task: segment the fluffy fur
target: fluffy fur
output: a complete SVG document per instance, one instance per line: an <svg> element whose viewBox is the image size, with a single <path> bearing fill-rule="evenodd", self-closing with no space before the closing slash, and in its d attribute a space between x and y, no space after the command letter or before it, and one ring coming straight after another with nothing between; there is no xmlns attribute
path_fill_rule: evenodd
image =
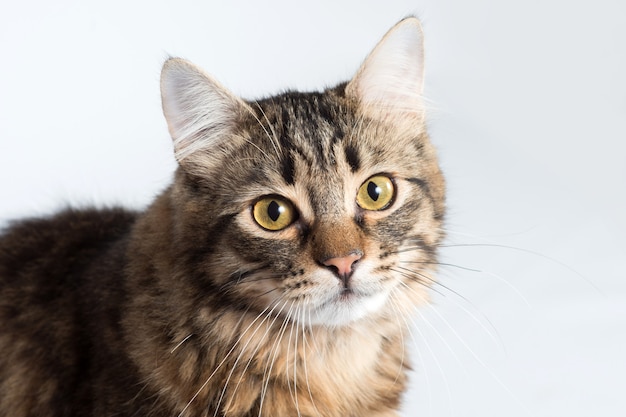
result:
<svg viewBox="0 0 626 417"><path fill-rule="evenodd" d="M422 32L418 20L409 18L397 24L376 47L351 81L320 93L289 92L258 101L243 101L187 61L172 59L165 62L161 84L164 109L179 166L172 185L142 214L120 210L68 210L50 218L27 220L13 224L0 240L0 415L15 416L259 416L382 417L397 416L408 368L404 345L408 314L427 299L444 213L444 182L424 125ZM254 213L255 204L264 198L277 199L293 209L288 226L274 231L262 226ZM393 196L383 208L371 210L356 201L358 190L379 174L393 185Z"/></svg>

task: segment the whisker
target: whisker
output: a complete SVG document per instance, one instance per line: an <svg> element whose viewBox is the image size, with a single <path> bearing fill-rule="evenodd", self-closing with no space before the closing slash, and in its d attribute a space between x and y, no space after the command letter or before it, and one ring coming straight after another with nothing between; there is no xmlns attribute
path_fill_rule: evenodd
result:
<svg viewBox="0 0 626 417"><path fill-rule="evenodd" d="M234 272L229 275L229 280L224 283L220 288L222 290L226 290L230 287L236 286L243 282L248 282L248 278L265 270L270 266L266 264L262 264L257 266L252 267L242 268ZM278 274L271 274L272 278L273 276Z"/></svg>
<svg viewBox="0 0 626 417"><path fill-rule="evenodd" d="M298 351L298 337L299 329L298 322L299 321L295 320L291 328L295 327L294 359L294 368L293 372L294 390L295 404L298 417L301 417L301 412L300 412L298 395L297 388L297 373ZM299 316L301 311L301 306L298 306L296 310L296 316Z"/></svg>
<svg viewBox="0 0 626 417"><path fill-rule="evenodd" d="M400 260L399 263L414 264L419 264L436 265L441 266L452 267L472 272L483 272L481 270L462 266L455 264L441 262L433 261L410 261Z"/></svg>
<svg viewBox="0 0 626 417"><path fill-rule="evenodd" d="M417 313L422 319L435 333L444 344L449 351L460 366L465 370L467 375L468 375L466 368L460 359L456 354L452 348L442 335L433 324L425 318L419 310L416 310ZM413 291L413 289L403 282L399 281L401 285L405 287L405 290ZM429 303L425 303L426 305L431 306L432 309L436 311ZM409 316L412 321L414 320Z"/></svg>
<svg viewBox="0 0 626 417"><path fill-rule="evenodd" d="M532 305L519 289L503 277L499 275L492 272L484 271L479 271L482 273L497 279L498 280L514 291L517 296L519 296L529 309L533 309Z"/></svg>
<svg viewBox="0 0 626 417"><path fill-rule="evenodd" d="M264 111L257 101L255 102L256 106L259 110L267 123L270 129L272 134L270 135L259 119L255 117L257 121L261 126L270 140L273 147L278 158L281 158L281 153L279 152L283 149L280 144L275 130L272 124Z"/></svg>
<svg viewBox="0 0 626 417"><path fill-rule="evenodd" d="M294 331L293 319L291 322L291 326L288 341L287 339L286 366L285 370L286 374L286 378L288 387L292 400L295 405L297 402L297 393L294 386L293 391L292 390L290 374L290 359L291 343ZM294 363L297 353L294 352ZM296 306L296 311L298 308ZM295 376L295 370L294 373ZM291 318L291 313L290 316Z"/></svg>
<svg viewBox="0 0 626 417"><path fill-rule="evenodd" d="M433 358L435 365L439 371L439 372L442 377L446 390L452 414L454 414L453 399L452 392L447 377L439 360L437 356L428 342L427 338L424 335L420 329L415 323L412 316L408 314L409 321L410 319L413 324L412 330L413 329L417 331L430 355ZM425 322L429 322L424 316L420 314L420 316ZM412 335L414 341L417 339ZM416 312L419 314L419 311ZM405 285L407 284L401 283Z"/></svg>
<svg viewBox="0 0 626 417"><path fill-rule="evenodd" d="M472 305L471 301L453 289L429 276L424 273L402 267L396 267L403 271L405 271L403 275L408 278L413 279L412 274L416 275L427 280L430 284L438 286L446 290L455 295L469 304ZM393 268L391 270L402 273L402 272ZM446 295L435 290L438 293L443 296ZM420 282L419 278L417 281Z"/></svg>
<svg viewBox="0 0 626 417"><path fill-rule="evenodd" d="M427 284L415 276L416 274L412 272L407 272L394 268L390 268L391 271L398 273L403 276L421 285L427 289L436 293L444 297L445 297L445 294L439 290ZM430 282L434 284L437 281L433 281L431 277ZM438 285L440 286L447 289L444 285ZM454 293L454 291L450 289L450 291Z"/></svg>
<svg viewBox="0 0 626 417"><path fill-rule="evenodd" d="M497 376L493 370L489 368L485 362L481 360L479 356L473 351L463 337L461 337L458 333L445 317L438 312L436 308L430 306L431 310L436 314L451 331L456 338L472 356L489 374L525 411L527 415L531 415L528 409L515 393Z"/></svg>
<svg viewBox="0 0 626 417"><path fill-rule="evenodd" d="M241 351L231 368L231 369L223 388L215 410L215 416L216 416L231 378L238 364L254 336L263 324L272 314L278 305L276 303L273 308L268 312L264 314L264 318L257 326L253 333L248 338L248 339L241 349ZM241 381L242 381L243 375L248 368L253 358L260 348L262 342L266 337L270 330L272 325L278 317L278 315L276 315L273 320L266 330L257 346L250 355L248 362L242 373L239 382L235 388L235 392Z"/></svg>
<svg viewBox="0 0 626 417"><path fill-rule="evenodd" d="M557 259L532 250L503 244L481 243L461 243L459 244L440 244L439 247L444 248L471 247L481 247L494 248L507 249L532 255L552 262L566 269L577 276L589 285L599 294L606 297L606 294L589 279L584 275L567 264Z"/></svg>
<svg viewBox="0 0 626 417"><path fill-rule="evenodd" d="M445 317L439 313L435 307L427 303L429 307L443 322L450 330L455 337L473 357L490 375L523 409L530 415L527 409L521 401L488 366L479 357L469 346L467 342L463 339ZM455 359L467 373L466 368L442 336L436 329L418 310L417 312L427 325L432 329L433 329L442 342L446 345L447 349L451 352ZM400 283L413 292L413 289L407 286L407 284L400 281ZM472 305L466 298L461 298L464 300ZM413 320L411 316L408 317Z"/></svg>
<svg viewBox="0 0 626 417"><path fill-rule="evenodd" d="M246 142L254 147L263 155L264 155L266 159L270 159L268 154L256 144L251 140L248 138L242 137L240 138L246 141Z"/></svg>
<svg viewBox="0 0 626 417"><path fill-rule="evenodd" d="M424 250L424 247L422 246L408 246L401 249L394 250L394 251L390 253L397 254L405 253L407 252L420 250Z"/></svg>
<svg viewBox="0 0 626 417"><path fill-rule="evenodd" d="M246 328L240 335L228 352L202 385L200 387L181 411L178 415L178 417L182 417L186 411L198 396L206 387L210 381L227 360L232 353L239 344L246 334L248 330L252 327L261 316L263 314L270 308L269 304ZM247 309L246 311L244 314L247 314Z"/></svg>
<svg viewBox="0 0 626 417"><path fill-rule="evenodd" d="M396 315L402 318L405 324L405 328L408 332L413 342L420 363L426 363L418 346L417 341L409 323L407 322L406 315L399 311L398 300L399 297L396 293L401 291L395 286L391 291L390 296L394 297L395 311ZM426 384L426 390L428 395L430 414L432 414L433 406L433 400L432 396L433 394L431 384L430 377L426 368L423 368L425 371L424 375Z"/></svg>
<svg viewBox="0 0 626 417"><path fill-rule="evenodd" d="M264 403L268 388L271 376L271 373L279 353L280 345L290 319L288 318L293 308L295 302L293 299L287 313L283 314L283 322L279 330L279 334L275 341L273 346L269 354L271 357L264 371L263 379L264 381L261 390L261 394L258 417L261 417ZM281 314L284 312L281 308Z"/></svg>
<svg viewBox="0 0 626 417"><path fill-rule="evenodd" d="M303 363L304 367L305 379L310 400L315 412L319 416L321 416L314 399L312 394L310 385L308 369L307 364L307 357L306 350L307 346L310 346L307 339L306 334L305 322L304 313L303 309L303 315L301 323L302 327L303 343ZM308 310L309 316L309 324L310 322L310 310Z"/></svg>
<svg viewBox="0 0 626 417"><path fill-rule="evenodd" d="M259 125L263 130L265 134L270 141L272 145L277 156L280 158L280 154L274 142L272 137L267 130L263 124L257 116L252 110L253 109L245 105L245 108L252 117L256 120ZM248 138L244 138L248 143L252 145L260 151L265 157L269 159L269 156L258 146L250 140ZM258 102L255 102L256 106L263 112Z"/></svg>
<svg viewBox="0 0 626 417"><path fill-rule="evenodd" d="M402 351L400 365L394 381L394 385L398 380L402 373L405 361L406 348L405 344L403 328L408 328L408 324L403 314L401 314L399 306L395 297L395 293L391 290L389 299L391 303L392 310L397 321L400 332ZM406 326L402 326L400 321L401 317L404 322ZM393 288L394 291L397 288Z"/></svg>
<svg viewBox="0 0 626 417"><path fill-rule="evenodd" d="M429 276L424 273L416 271L417 270L410 269L403 267L398 266L392 269L397 272L403 271L409 274L408 277L411 274L414 274L424 279L431 284L434 284L439 283L435 279ZM441 286L447 289L450 289L442 285Z"/></svg>
<svg viewBox="0 0 626 417"><path fill-rule="evenodd" d="M456 301L452 298L447 299L451 301L458 307L468 314L468 316L480 325L488 336L493 340L495 344L499 346L504 350L505 350L502 340L497 330L489 318L478 309L476 305L467 298L463 296L457 292L444 285L439 284L441 287L446 289L473 308L489 325L491 327L492 331L485 326L482 321L477 318L472 312L467 309L460 303ZM523 300L524 298L520 293ZM425 303L429 305L431 304ZM406 288L410 289L409 287Z"/></svg>
<svg viewBox="0 0 626 417"><path fill-rule="evenodd" d="M183 344L193 336L193 333L187 336L173 348L170 352L170 354L172 354Z"/></svg>
<svg viewBox="0 0 626 417"><path fill-rule="evenodd" d="M521 298L528 308L533 309L530 303L520 290L507 280L503 277L495 273L483 270L461 266L462 265L432 261L400 261L400 263L409 264L432 264L441 266L452 267L466 271L485 274L497 279L507 286L512 290Z"/></svg>

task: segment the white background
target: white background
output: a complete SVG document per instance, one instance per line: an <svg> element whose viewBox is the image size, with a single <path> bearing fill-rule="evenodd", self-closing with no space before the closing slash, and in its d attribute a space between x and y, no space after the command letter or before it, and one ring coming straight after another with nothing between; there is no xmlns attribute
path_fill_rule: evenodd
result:
<svg viewBox="0 0 626 417"><path fill-rule="evenodd" d="M350 77L379 38L400 18L415 13L422 19L426 36L427 68L426 93L431 108L430 129L449 182L448 245L442 251L441 284L434 288L434 303L416 314L414 334L408 336L415 369L403 416L626 416L626 9L620 0L570 1L560 0L526 1L477 0L263 2L119 1L1 1L0 15L0 220L47 213L66 204L120 204L143 208L170 180L175 164L160 107L158 81L161 64L168 55L186 57L206 69L236 93L251 99L287 88L319 89Z"/></svg>

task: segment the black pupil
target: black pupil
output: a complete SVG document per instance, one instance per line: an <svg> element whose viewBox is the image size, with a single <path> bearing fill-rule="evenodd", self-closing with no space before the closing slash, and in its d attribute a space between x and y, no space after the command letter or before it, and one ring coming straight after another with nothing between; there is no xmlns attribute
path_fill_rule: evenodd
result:
<svg viewBox="0 0 626 417"><path fill-rule="evenodd" d="M267 210L268 216L269 216L271 220L275 222L279 217L281 213L280 210L280 206L276 201L272 201L268 206Z"/></svg>
<svg viewBox="0 0 626 417"><path fill-rule="evenodd" d="M367 188L368 194L373 201L377 201L380 195L380 188L373 182L371 180L368 184Z"/></svg>

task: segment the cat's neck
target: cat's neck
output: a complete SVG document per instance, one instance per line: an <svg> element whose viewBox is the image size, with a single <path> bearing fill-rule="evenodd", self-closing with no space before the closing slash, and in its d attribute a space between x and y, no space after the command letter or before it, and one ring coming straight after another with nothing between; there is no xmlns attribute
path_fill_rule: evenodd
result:
<svg viewBox="0 0 626 417"><path fill-rule="evenodd" d="M181 391L176 398L190 398L190 394L197 395L195 400L198 404L215 403L214 393L200 389L205 383L218 388L220 406L227 410L227 415L244 415L263 398L266 415L279 415L277 411L295 407L304 415L316 415L317 409L325 408L323 415L334 415L336 404L347 403L352 410L372 401L372 393L379 393L381 398L397 399L393 393L399 395L405 383L405 369L409 366L404 362L403 330L390 321L382 319L378 322L356 322L348 326L330 328L321 326L307 327L302 324L284 321L279 317L262 317L251 313L241 317L234 313L221 316L221 322L236 323L232 328L212 333L213 339L195 334L182 338L170 352L163 352L163 366L169 369L203 369L201 378L169 381L172 386L198 388L195 392ZM197 362L199 357L209 358L205 364ZM243 395L250 395L248 401L241 400ZM369 393L366 399L363 393Z"/></svg>

